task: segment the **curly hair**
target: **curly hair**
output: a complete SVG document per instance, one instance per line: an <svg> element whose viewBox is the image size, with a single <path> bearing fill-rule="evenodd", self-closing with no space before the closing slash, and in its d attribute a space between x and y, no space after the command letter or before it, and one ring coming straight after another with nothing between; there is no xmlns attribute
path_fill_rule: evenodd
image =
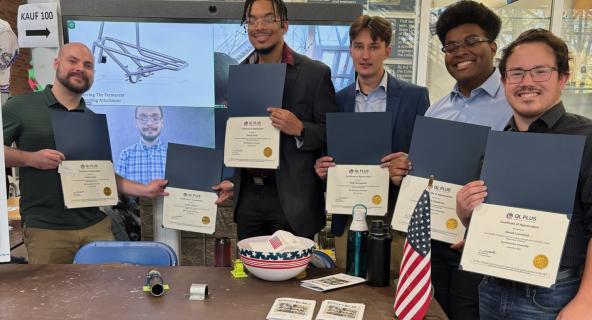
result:
<svg viewBox="0 0 592 320"><path fill-rule="evenodd" d="M481 27L485 32L490 41L494 41L497 37L501 28L501 19L493 11L482 4L474 1L460 1L446 8L444 12L440 16L436 24L436 33L441 43L444 45L446 35L451 29L464 24L475 24Z"/></svg>
<svg viewBox="0 0 592 320"><path fill-rule="evenodd" d="M274 14L280 18L281 23L288 21L288 17L287 8L283 0L269 0L272 4L274 10ZM258 0L246 0L243 8L243 12L242 16L241 25L244 25L251 11L251 8L254 2Z"/></svg>
<svg viewBox="0 0 592 320"><path fill-rule="evenodd" d="M569 50L565 42L548 30L538 28L540 29L534 29L528 30L519 35L515 40L502 50L502 56L499 65L499 69L503 78L505 78L507 61L517 46L527 43L543 43L547 45L553 50L557 66L557 70L560 75L566 75L570 73L569 68Z"/></svg>

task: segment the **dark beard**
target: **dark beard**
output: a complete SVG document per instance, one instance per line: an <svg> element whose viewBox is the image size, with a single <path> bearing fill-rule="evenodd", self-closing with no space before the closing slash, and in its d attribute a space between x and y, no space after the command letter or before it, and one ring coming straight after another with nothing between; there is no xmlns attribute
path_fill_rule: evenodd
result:
<svg viewBox="0 0 592 320"><path fill-rule="evenodd" d="M159 136L160 134L155 136L151 136L145 135L142 133L141 132L142 139L147 142L150 143L154 142Z"/></svg>
<svg viewBox="0 0 592 320"><path fill-rule="evenodd" d="M66 88L72 92L76 94L82 94L89 90L91 85L89 80L87 76L82 75L82 76L86 82L82 87L78 87L73 85L72 83L68 81L71 76L73 76L73 73L69 73L65 78L63 77L57 77L58 81Z"/></svg>
<svg viewBox="0 0 592 320"><path fill-rule="evenodd" d="M259 55L266 55L271 53L277 46L277 44L275 44L269 47L265 48L258 49L256 47L255 50Z"/></svg>

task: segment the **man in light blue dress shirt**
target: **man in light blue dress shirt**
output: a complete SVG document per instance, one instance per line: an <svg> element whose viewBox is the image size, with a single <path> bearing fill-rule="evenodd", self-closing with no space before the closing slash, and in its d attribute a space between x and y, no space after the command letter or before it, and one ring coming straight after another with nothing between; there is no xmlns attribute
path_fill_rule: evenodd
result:
<svg viewBox="0 0 592 320"><path fill-rule="evenodd" d="M355 112L385 112L386 110L387 92L386 94L387 86L387 81L388 75L386 71L384 71L380 82L376 88L366 94L362 90L358 81L355 82Z"/></svg>
<svg viewBox="0 0 592 320"><path fill-rule="evenodd" d="M507 124L511 116L512 112L506 99L499 71L495 70L480 86L471 90L467 97L460 91L458 82L454 87L452 92L431 106L426 113L426 116L474 124L482 125L490 127L494 130L501 131Z"/></svg>
<svg viewBox="0 0 592 320"><path fill-rule="evenodd" d="M481 4L473 1L462 1L449 6L440 16L436 25L436 32L443 46L444 60L448 72L457 82L453 88L452 92L430 107L425 115L431 117L488 126L495 130L503 130L512 115L512 110L506 99L499 72L494 66L494 57L497 50L496 38L501 28L501 20L493 11ZM432 245L432 282L434 286L436 298L450 319L465 319L470 320L479 318L478 285L483 276L459 270L460 252L463 242L451 246L446 243L433 240ZM401 180L410 170L411 165L407 159L401 158L390 162L389 168L391 179L397 185Z"/></svg>

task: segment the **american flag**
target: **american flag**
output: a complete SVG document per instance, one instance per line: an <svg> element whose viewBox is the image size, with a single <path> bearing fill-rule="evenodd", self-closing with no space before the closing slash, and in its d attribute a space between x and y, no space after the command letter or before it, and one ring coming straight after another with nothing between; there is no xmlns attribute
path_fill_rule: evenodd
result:
<svg viewBox="0 0 592 320"><path fill-rule="evenodd" d="M274 236L269 239L269 242L273 248L275 250L284 244L283 243L278 236Z"/></svg>
<svg viewBox="0 0 592 320"><path fill-rule="evenodd" d="M401 320L411 320L422 319L426 313L432 296L431 281L431 237L430 214L430 200L429 191L425 190L418 201L409 223L407 236L404 246L402 262L401 264L394 307L395 314Z"/></svg>

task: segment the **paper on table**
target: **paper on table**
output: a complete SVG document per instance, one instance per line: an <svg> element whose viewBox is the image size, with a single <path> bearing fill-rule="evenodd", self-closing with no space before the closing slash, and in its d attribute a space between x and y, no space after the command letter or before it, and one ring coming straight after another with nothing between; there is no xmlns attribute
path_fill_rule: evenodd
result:
<svg viewBox="0 0 592 320"><path fill-rule="evenodd" d="M266 318L268 320L312 320L313 315L316 302L315 300L296 299L294 298L280 297L275 300Z"/></svg>
<svg viewBox="0 0 592 320"><path fill-rule="evenodd" d="M366 281L366 279L358 277L352 276L342 273L337 274L315 279L305 280L301 281L301 286L313 290L322 292L340 288L358 284Z"/></svg>
<svg viewBox="0 0 592 320"><path fill-rule="evenodd" d="M316 318L316 320L362 320L365 308L365 305L360 303L349 303L333 300L324 300L322 303Z"/></svg>

